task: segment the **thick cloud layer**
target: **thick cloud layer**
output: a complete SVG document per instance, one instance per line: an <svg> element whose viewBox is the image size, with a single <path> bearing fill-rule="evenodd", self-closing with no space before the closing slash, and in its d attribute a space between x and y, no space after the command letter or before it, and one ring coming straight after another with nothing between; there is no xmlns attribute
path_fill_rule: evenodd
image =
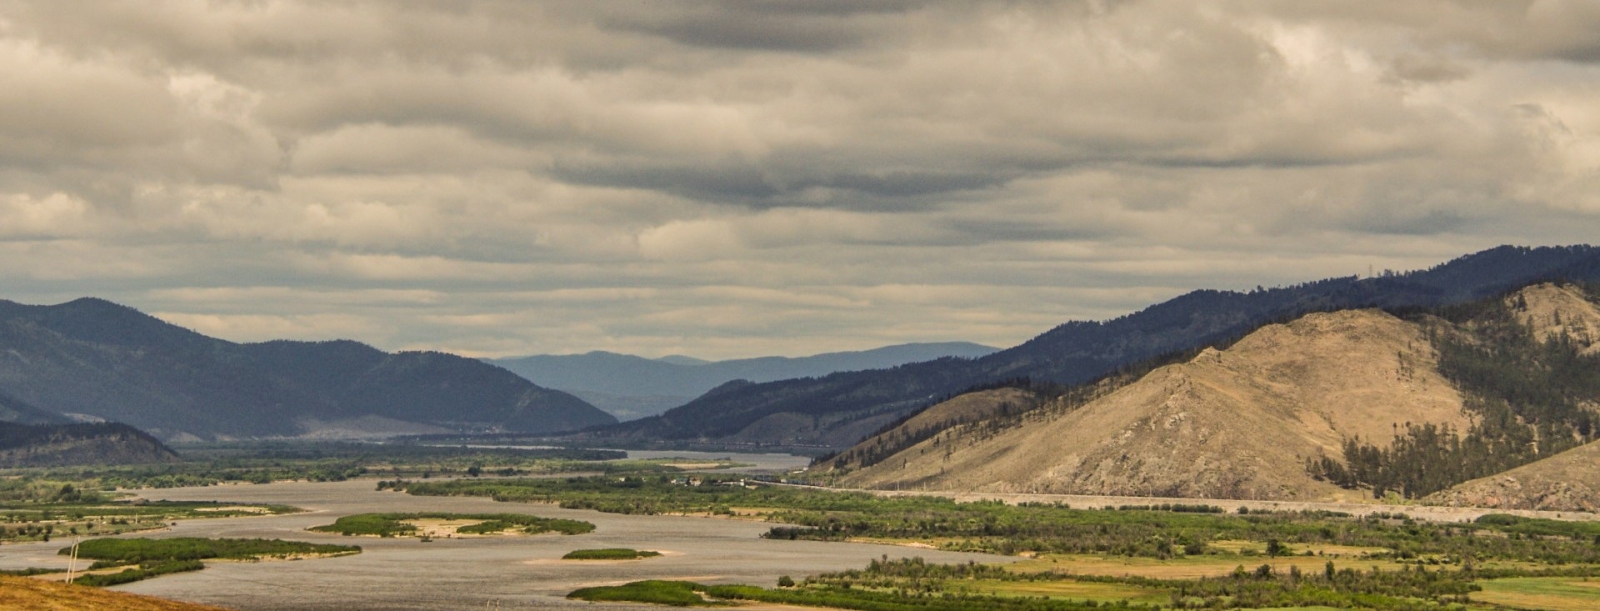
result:
<svg viewBox="0 0 1600 611"><path fill-rule="evenodd" d="M201 331L237 340L351 337L389 348L437 348L478 355L605 350L712 357L808 353L905 341L963 339L1008 346L1067 319L1111 317L1195 287L1241 288L1425 265L1493 245L1592 242L1600 228L1600 7L1587 0L1360 2L971 2L727 0L646 3L479 1L366 2L189 0L85 3L0 1L0 297L38 304L97 294Z"/></svg>

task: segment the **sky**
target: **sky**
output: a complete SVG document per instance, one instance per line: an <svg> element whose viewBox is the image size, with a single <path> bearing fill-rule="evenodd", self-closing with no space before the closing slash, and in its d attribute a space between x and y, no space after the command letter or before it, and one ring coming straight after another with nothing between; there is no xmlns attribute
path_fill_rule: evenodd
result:
<svg viewBox="0 0 1600 611"><path fill-rule="evenodd" d="M679 353L714 359L860 349L903 342L963 340L1010 347L1067 320L1112 318L1196 288L1241 289L1426 266L1499 244L1544 245L1596 242L1600 220L1600 2L1580 0L921 2L887 0L453 1L0 1L0 298L39 305L96 295L229 341L353 338L388 350L439 349L477 357L608 350L650 356Z"/></svg>

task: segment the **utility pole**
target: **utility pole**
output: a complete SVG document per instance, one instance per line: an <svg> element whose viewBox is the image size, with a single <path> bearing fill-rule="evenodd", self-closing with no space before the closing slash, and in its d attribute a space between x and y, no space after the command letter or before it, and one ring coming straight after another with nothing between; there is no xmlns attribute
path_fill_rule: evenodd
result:
<svg viewBox="0 0 1600 611"><path fill-rule="evenodd" d="M69 566L68 577L66 583L69 584L73 583L75 576L75 571L76 559L78 555L79 536L74 535L73 542L69 559Z"/></svg>

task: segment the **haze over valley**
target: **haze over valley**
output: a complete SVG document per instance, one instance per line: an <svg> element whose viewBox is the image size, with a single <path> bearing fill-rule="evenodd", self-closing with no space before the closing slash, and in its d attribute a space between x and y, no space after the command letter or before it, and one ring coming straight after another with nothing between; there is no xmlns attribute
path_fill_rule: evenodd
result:
<svg viewBox="0 0 1600 611"><path fill-rule="evenodd" d="M654 415L685 403L714 388L733 381L763 382L806 377L821 377L835 372L880 369L946 357L975 358L993 353L998 349L965 342L891 345L866 351L830 353L797 358L765 357L711 362L684 356L671 356L654 359L596 351L578 355L541 355L495 359L490 361L539 384L573 393L621 419L628 420Z"/></svg>

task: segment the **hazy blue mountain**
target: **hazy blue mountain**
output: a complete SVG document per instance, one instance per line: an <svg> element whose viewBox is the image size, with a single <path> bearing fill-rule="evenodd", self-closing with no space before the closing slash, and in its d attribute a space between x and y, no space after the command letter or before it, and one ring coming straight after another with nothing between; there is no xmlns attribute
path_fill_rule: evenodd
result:
<svg viewBox="0 0 1600 611"><path fill-rule="evenodd" d="M712 361L684 355L669 355L654 359L658 361L678 365L703 365L711 363Z"/></svg>
<svg viewBox="0 0 1600 611"><path fill-rule="evenodd" d="M574 355L541 355L491 360L539 385L570 392L623 419L649 416L686 403L691 399L731 380L762 382L786 379L823 376L837 372L888 368L907 363L946 357L976 358L995 352L995 348L964 342L903 344L862 351L828 353L805 357L765 357L711 362L680 355L652 359L600 351Z"/></svg>
<svg viewBox="0 0 1600 611"><path fill-rule="evenodd" d="M660 415L585 433L583 437L621 442L699 441L764 446L844 448L910 411L967 388L1013 378L1069 384L1090 381L1124 366L1238 337L1266 323L1296 317L1313 311L1368 307L1402 308L1462 303L1542 280L1600 281L1600 248L1585 246L1532 248L1505 246L1462 257L1429 269L1372 278L1334 278L1295 286L1248 292L1198 290L1113 320L1062 324L1021 345L976 359L941 359L882 370L839 373L812 379L792 379L720 389Z"/></svg>
<svg viewBox="0 0 1600 611"><path fill-rule="evenodd" d="M37 408L0 391L0 423L9 423L27 425L67 424L72 422L70 418Z"/></svg>
<svg viewBox="0 0 1600 611"><path fill-rule="evenodd" d="M0 300L0 389L37 410L84 420L99 419L127 423L166 439L205 439L314 435L337 437L459 431L511 431L547 433L615 422L614 418L569 394L539 387L503 369L472 359L432 352L387 353L352 341L239 344L207 337L105 300L87 298L52 306L31 306Z"/></svg>

